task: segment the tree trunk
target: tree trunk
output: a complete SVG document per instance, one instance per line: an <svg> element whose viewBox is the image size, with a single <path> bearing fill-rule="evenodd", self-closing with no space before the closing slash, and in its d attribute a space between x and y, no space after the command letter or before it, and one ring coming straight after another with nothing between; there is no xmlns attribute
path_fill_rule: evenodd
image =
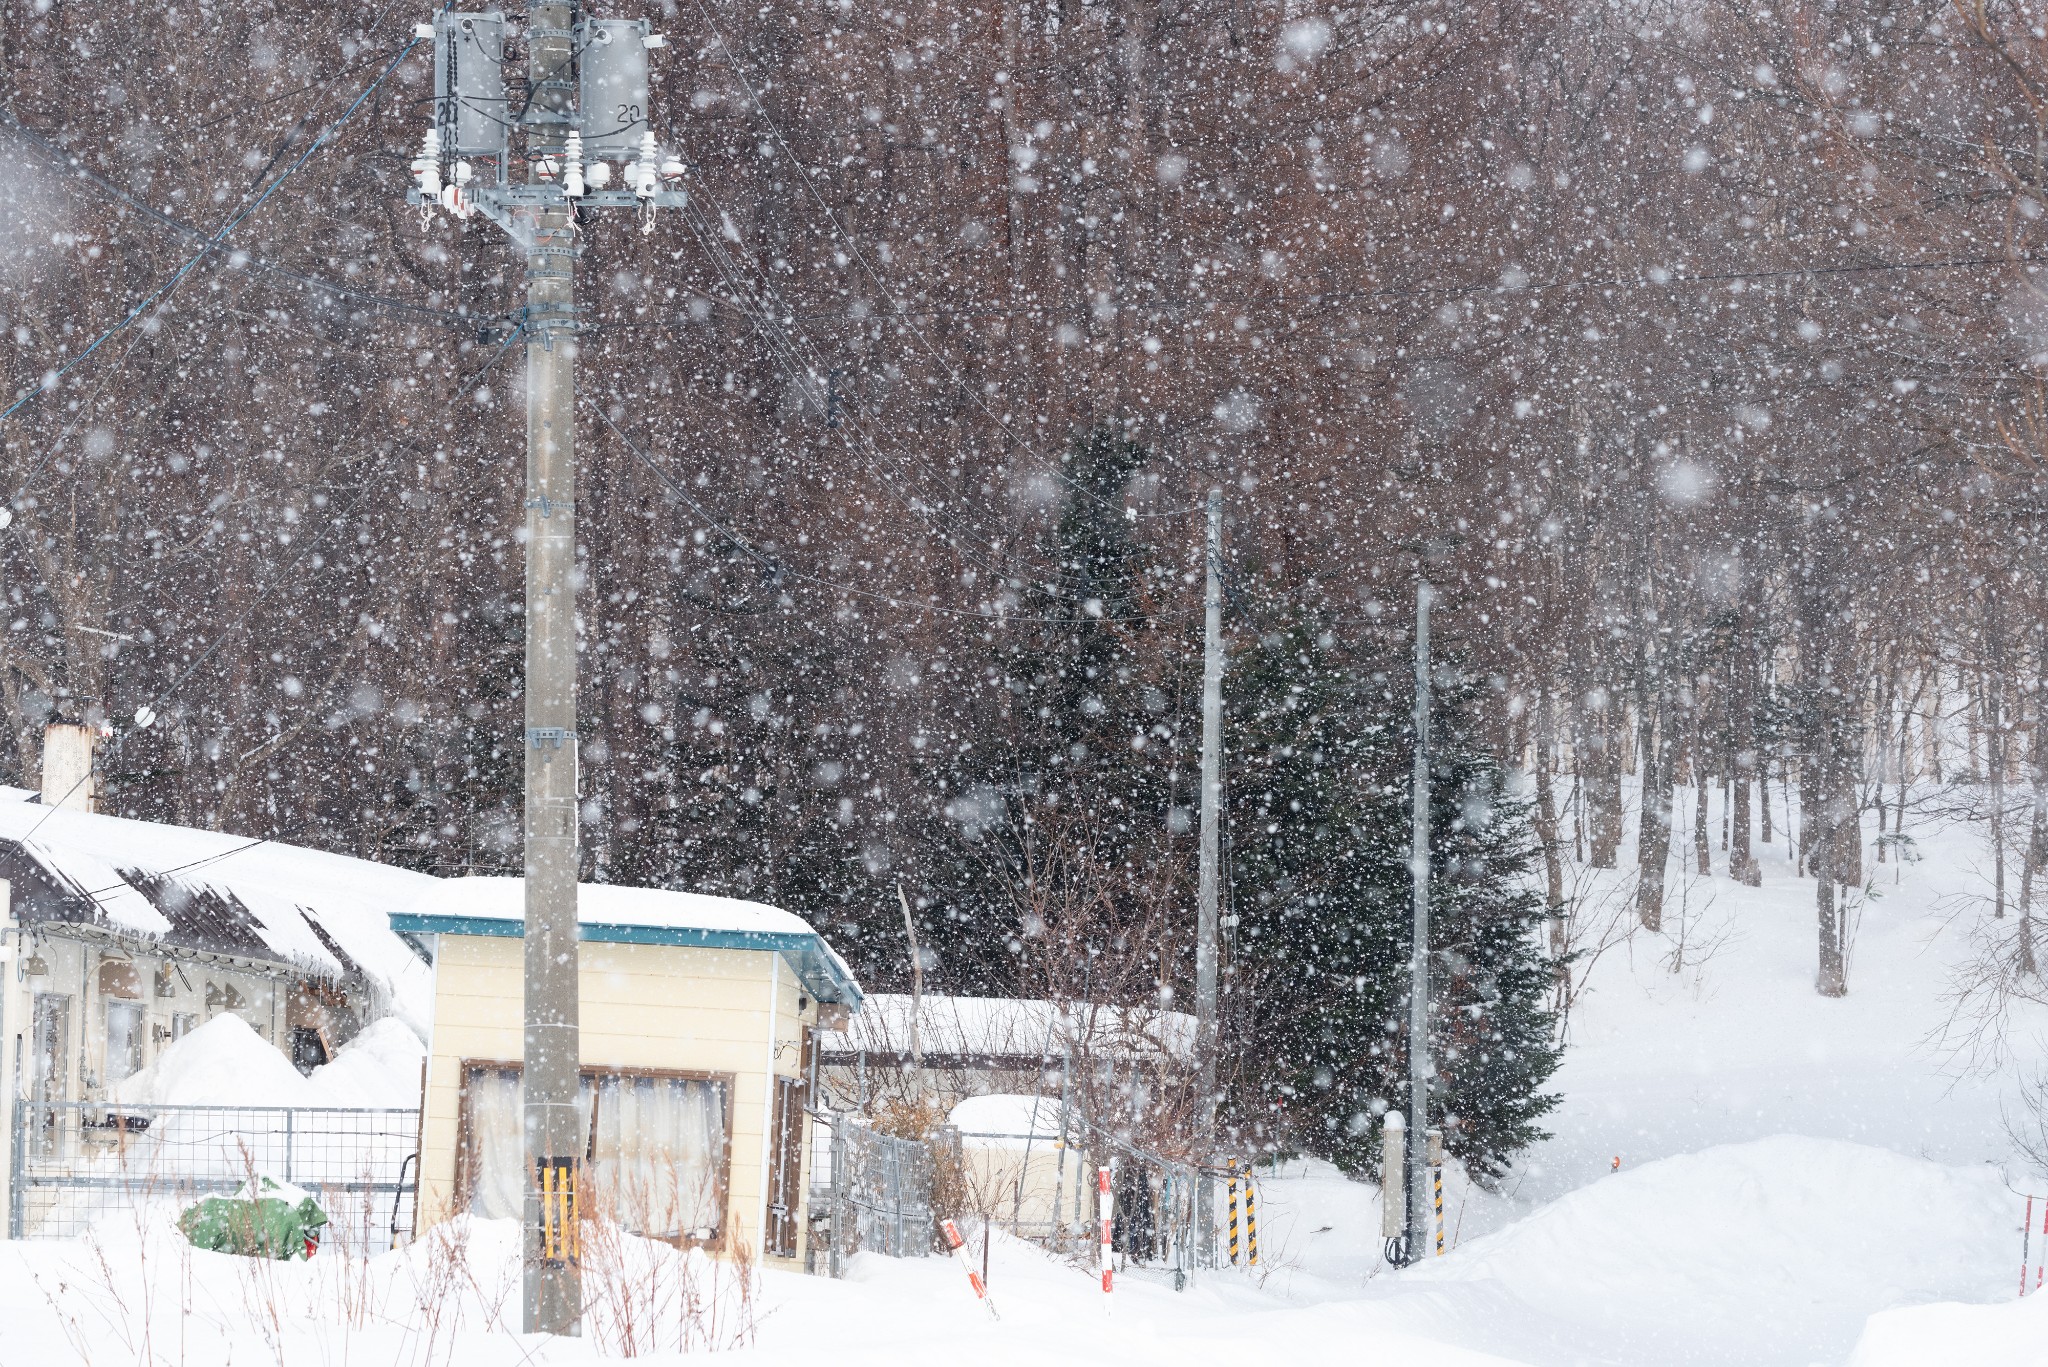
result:
<svg viewBox="0 0 2048 1367"><path fill-rule="evenodd" d="M1816 899L1819 927L1819 961L1816 984L1817 991L1823 996L1841 997L1846 995L1846 976L1840 910L1835 894L1835 884L1825 867L1816 870ZM1815 862L1824 866L1826 861L1820 852L1823 847L1815 844Z"/></svg>
<svg viewBox="0 0 2048 1367"><path fill-rule="evenodd" d="M2006 853L2004 796L2007 756L2003 704L2004 672L2002 625L1996 591L1986 590L1983 638L1990 664L1981 674L1985 744L1986 778L1993 859L1994 919L2002 919L2006 911Z"/></svg>
<svg viewBox="0 0 2048 1367"><path fill-rule="evenodd" d="M1729 810L1731 838L1728 866L1731 878L1747 886L1759 886L1762 879L1751 848L1751 783L1760 768L1756 751L1754 716L1756 692L1752 628L1741 632L1732 663L1728 704L1734 753L1729 775L1731 783Z"/></svg>
<svg viewBox="0 0 2048 1367"><path fill-rule="evenodd" d="M1623 814L1621 784L1622 728L1618 723L1619 710L1610 696L1604 696L1597 709L1588 709L1586 720L1590 753L1584 754L1581 761L1586 771L1584 782L1585 799L1590 809L1589 830L1589 863L1599 869L1615 869L1616 857L1623 835Z"/></svg>
<svg viewBox="0 0 2048 1367"><path fill-rule="evenodd" d="M2041 690L2048 689L2048 678L2037 683L2030 751L2031 818L2022 866L2018 911L2019 919L2019 968L2023 973L2038 974L2031 921L2033 891L2041 865L2048 857L2048 734L2047 699Z"/></svg>
<svg viewBox="0 0 2048 1367"><path fill-rule="evenodd" d="M1709 779L1701 720L1696 710L1693 720L1692 743L1692 763L1695 792L1694 848L1696 872L1704 877L1712 874L1709 799Z"/></svg>
<svg viewBox="0 0 2048 1367"><path fill-rule="evenodd" d="M1876 750L1877 767L1872 788L1873 798L1878 819L1876 824L1878 840L1875 852L1875 861L1881 864L1886 862L1886 805L1883 771L1891 712L1899 690L1894 673L1890 671L1880 671L1879 692L1875 713L1877 733Z"/></svg>
<svg viewBox="0 0 2048 1367"><path fill-rule="evenodd" d="M1544 859L1546 888L1545 904L1550 920L1550 942L1552 959L1561 962L1567 951L1558 818L1555 801L1553 768L1557 729L1554 697L1546 686L1538 693L1534 747L1534 767L1537 798L1535 824Z"/></svg>
<svg viewBox="0 0 2048 1367"><path fill-rule="evenodd" d="M1647 700L1638 747L1642 776L1642 798L1638 840L1637 912L1642 928L1654 932L1660 930L1672 823L1672 771L1676 748L1669 742L1666 700L1661 689Z"/></svg>
<svg viewBox="0 0 2048 1367"><path fill-rule="evenodd" d="M1768 754L1759 752L1756 767L1760 843L1767 845L1773 843L1774 837L1772 810L1769 787L1770 767Z"/></svg>

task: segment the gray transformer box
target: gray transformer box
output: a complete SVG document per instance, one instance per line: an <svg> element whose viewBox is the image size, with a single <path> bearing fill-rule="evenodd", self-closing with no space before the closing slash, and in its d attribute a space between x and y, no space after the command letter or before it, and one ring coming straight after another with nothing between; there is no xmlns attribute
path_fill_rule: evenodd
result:
<svg viewBox="0 0 2048 1367"><path fill-rule="evenodd" d="M584 19L578 29L580 80L579 120L585 155L594 159L627 160L638 157L643 133L650 127L650 84L647 40L651 27L647 20Z"/></svg>
<svg viewBox="0 0 2048 1367"><path fill-rule="evenodd" d="M506 155L512 125L518 120L508 98L504 70L505 24L502 12L456 13L443 11L434 16L435 122L444 156L494 159Z"/></svg>

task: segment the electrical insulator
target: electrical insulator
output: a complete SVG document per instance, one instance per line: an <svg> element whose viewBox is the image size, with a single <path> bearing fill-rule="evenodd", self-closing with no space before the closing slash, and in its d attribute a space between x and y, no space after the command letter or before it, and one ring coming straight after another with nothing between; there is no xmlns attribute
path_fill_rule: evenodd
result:
<svg viewBox="0 0 2048 1367"><path fill-rule="evenodd" d="M580 198L586 191L583 159L582 136L580 132L571 130L568 134L563 156L564 168L564 193L570 199Z"/></svg>
<svg viewBox="0 0 2048 1367"><path fill-rule="evenodd" d="M639 159L632 169L631 186L637 196L644 200L650 199L657 191L657 178L661 157L655 136L651 130L643 132Z"/></svg>
<svg viewBox="0 0 2048 1367"><path fill-rule="evenodd" d="M440 169L440 143L438 131L430 126L424 135L420 154L413 160L411 169L417 181L422 199L437 199L442 188Z"/></svg>
<svg viewBox="0 0 2048 1367"><path fill-rule="evenodd" d="M608 163L600 160L589 163L585 169L585 178L590 189L601 189L610 183L611 169Z"/></svg>
<svg viewBox="0 0 2048 1367"><path fill-rule="evenodd" d="M669 157L662 162L659 172L662 182L670 188L674 188L682 179L685 173L684 164L677 157Z"/></svg>

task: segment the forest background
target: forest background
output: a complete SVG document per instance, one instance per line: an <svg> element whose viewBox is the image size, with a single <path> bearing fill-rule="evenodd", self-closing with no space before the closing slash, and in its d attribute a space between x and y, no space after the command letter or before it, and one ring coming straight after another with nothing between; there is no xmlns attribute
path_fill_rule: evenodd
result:
<svg viewBox="0 0 2048 1367"><path fill-rule="evenodd" d="M2030 906L2048 841L2044 563L2048 11L2024 3L1431 3L1333 8L1226 0L733 6L683 0L658 5L657 130L686 163L693 205L644 237L622 221L585 234L580 423L586 876L761 897L814 915L874 988L907 980L906 898L937 989L1184 1001L1191 985L1203 495L1226 490L1232 914L1295 902L1342 802L1303 718L1372 752L1328 753L1331 773L1397 777L1415 575L1432 578L1465 797L1532 773L1531 846L1488 853L1497 891L1530 859L1544 905L1496 904L1570 955L1561 852L1615 865L1626 772L1641 781L1640 921L1659 924L1673 785L1728 785L1728 874L1753 879L1752 838L1800 794L1799 868L1815 880L1817 989L1850 990L1839 894L1903 843L1901 783L1941 781L1986 822L2007 985L2036 994ZM297 177L137 321L0 428L13 527L0 536L0 770L37 782L40 728L55 715L113 724L107 808L459 873L517 870L521 643L519 269L493 229L421 223L402 197L432 86L421 58L403 62ZM0 278L11 392L24 393L148 295L372 83L422 16L370 4L4 3ZM1259 1000L1307 987L1269 959Z"/></svg>

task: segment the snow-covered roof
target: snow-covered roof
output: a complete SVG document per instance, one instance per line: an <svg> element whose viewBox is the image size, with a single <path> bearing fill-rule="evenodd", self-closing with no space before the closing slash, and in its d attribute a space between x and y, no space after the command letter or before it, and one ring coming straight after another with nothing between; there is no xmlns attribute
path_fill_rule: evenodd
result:
<svg viewBox="0 0 2048 1367"><path fill-rule="evenodd" d="M1059 1059L1065 1051L1186 1059L1193 1057L1195 1018L1182 1012L1034 999L925 995L914 1013L910 994L870 994L861 1013L843 1030L824 1033L820 1046L829 1054L845 1055L865 1052L871 1059L908 1058L912 1051L912 1021L916 1023L916 1049L928 1062L988 1066L1018 1066L1033 1061Z"/></svg>
<svg viewBox="0 0 2048 1367"><path fill-rule="evenodd" d="M762 903L699 893L608 884L579 884L578 917L580 924L766 933L812 934L811 926L794 913ZM404 909L416 913L521 921L525 915L523 877L468 877L436 881L420 890L416 901Z"/></svg>
<svg viewBox="0 0 2048 1367"><path fill-rule="evenodd" d="M13 880L15 913L26 923L81 925L183 949L269 962L337 981L355 977L387 993L395 1013L422 1030L431 1016L431 971L393 929L387 916L441 880L391 866L254 838L45 806L24 789L0 788L0 875Z"/></svg>
<svg viewBox="0 0 2048 1367"><path fill-rule="evenodd" d="M822 937L795 913L762 903L700 893L605 884L579 884L577 902L580 937L584 940L779 951L818 1000L859 1006L864 998L849 967ZM513 876L431 880L393 921L400 930L432 934L518 935L524 923L524 880Z"/></svg>
<svg viewBox="0 0 2048 1367"><path fill-rule="evenodd" d="M1056 1142L1062 1135L1061 1104L1059 1098L1017 1094L991 1094L965 1097L950 1111L947 1123L967 1140L981 1147L1026 1147Z"/></svg>

